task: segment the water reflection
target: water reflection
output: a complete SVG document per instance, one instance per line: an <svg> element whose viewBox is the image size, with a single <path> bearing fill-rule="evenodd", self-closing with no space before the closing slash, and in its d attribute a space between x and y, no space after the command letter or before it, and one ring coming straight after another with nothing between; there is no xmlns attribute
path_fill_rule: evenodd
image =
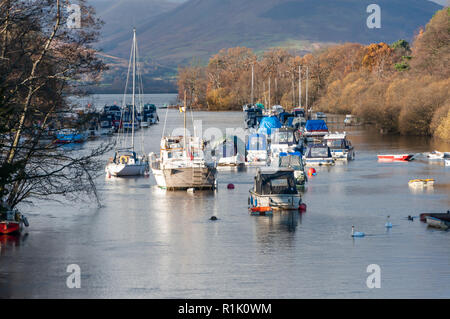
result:
<svg viewBox="0 0 450 319"><path fill-rule="evenodd" d="M278 243L282 246L289 245L293 242L295 237L294 233L296 232L298 226L302 221L302 214L297 211L275 211L272 216L252 216L256 225L256 237L257 241L263 244L269 244Z"/></svg>

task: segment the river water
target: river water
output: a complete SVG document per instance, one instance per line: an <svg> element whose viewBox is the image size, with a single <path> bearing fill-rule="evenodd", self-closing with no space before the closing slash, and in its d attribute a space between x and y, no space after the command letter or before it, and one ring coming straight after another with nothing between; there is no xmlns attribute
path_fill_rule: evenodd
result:
<svg viewBox="0 0 450 319"><path fill-rule="evenodd" d="M412 222L405 219L409 215L417 216L423 212L444 212L450 208L450 169L439 162L430 162L418 155L415 161L404 163L378 163L377 153L418 153L435 150L450 151L450 144L426 138L383 136L370 128L359 126L345 128L356 150L356 161L318 170L317 176L310 178L302 200L309 206L306 213L274 213L274 217L257 217L248 215L247 200L255 170L219 172L218 190L190 194L184 191L168 192L156 188L154 177L117 179L101 176L98 180L98 189L103 207L82 199L74 202L36 202L34 206L22 207L32 225L19 237L0 237L0 297L7 298L305 298L450 298L450 232L431 229L417 219ZM182 114L175 110L159 110L160 123L145 130L144 143L146 152L157 152L167 112L166 133L183 124ZM213 126L222 130L243 126L242 112L194 112L195 120L202 120L203 130ZM414 178L436 178L435 188L425 191L411 191L407 181ZM66 284L69 264L79 265L81 272L81 288L69 289ZM369 289L366 282L368 276L367 267L372 264L380 265L381 288ZM175 101L174 95L153 95L145 98L160 105ZM91 102L99 106L119 100L121 96L96 96ZM351 239L351 225L366 233L366 238ZM388 231L384 226L388 214L394 227ZM86 142L83 147L89 149L102 141ZM235 184L235 190L227 190L227 183ZM342 125L329 125L334 129L342 129ZM217 216L220 220L210 221L211 215ZM110 153L104 156L105 165Z"/></svg>

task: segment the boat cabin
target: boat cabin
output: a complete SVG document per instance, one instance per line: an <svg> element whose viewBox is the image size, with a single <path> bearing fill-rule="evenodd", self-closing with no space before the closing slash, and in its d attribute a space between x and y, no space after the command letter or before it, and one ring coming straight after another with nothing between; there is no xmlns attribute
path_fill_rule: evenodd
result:
<svg viewBox="0 0 450 319"><path fill-rule="evenodd" d="M294 170L289 168L282 168L278 169L268 168L260 168L257 172L254 183L254 187L253 191L257 194L262 195L287 194L298 194L296 183L294 175Z"/></svg>
<svg viewBox="0 0 450 319"><path fill-rule="evenodd" d="M333 165L334 163L330 148L325 144L312 144L308 146L304 156L306 166L307 165L315 165L313 164L322 165Z"/></svg>

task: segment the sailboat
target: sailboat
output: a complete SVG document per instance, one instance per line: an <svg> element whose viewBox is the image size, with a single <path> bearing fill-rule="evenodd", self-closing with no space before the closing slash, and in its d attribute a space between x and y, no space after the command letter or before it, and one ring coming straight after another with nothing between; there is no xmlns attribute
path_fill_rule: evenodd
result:
<svg viewBox="0 0 450 319"><path fill-rule="evenodd" d="M144 154L143 147L143 140L141 144L143 155L138 156L135 150L135 131L137 118L136 105L136 71L137 66L136 62L137 56L137 46L136 31L134 28L133 33L133 41L127 77L127 82L125 86L125 91L122 105L121 122L124 123L125 114L130 123L129 130L131 130L131 140L128 146L128 134L126 131L127 127L122 126L121 130L118 135L114 156L110 158L109 162L105 168L106 173L111 176L121 177L126 176L135 176L144 175L148 170L148 162ZM127 87L131 67L132 69L132 102L130 106L126 104ZM140 97L139 100L142 108L142 101ZM138 92L142 93L142 87Z"/></svg>
<svg viewBox="0 0 450 319"><path fill-rule="evenodd" d="M149 154L150 167L157 183L158 187L169 190L196 189L216 189L217 164L212 161L208 161L205 157L205 141L199 137L195 136L187 136L186 131L186 92L185 94L184 106L182 110L184 113L184 136L164 136L162 137L160 147L160 155L158 159L154 153Z"/></svg>

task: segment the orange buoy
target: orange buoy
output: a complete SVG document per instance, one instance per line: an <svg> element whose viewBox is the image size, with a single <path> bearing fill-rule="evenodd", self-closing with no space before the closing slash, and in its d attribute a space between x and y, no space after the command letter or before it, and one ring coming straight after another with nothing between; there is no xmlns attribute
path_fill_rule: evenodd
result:
<svg viewBox="0 0 450 319"><path fill-rule="evenodd" d="M311 167L312 168L309 168L308 172L308 176L313 176L314 174L314 177L317 173L315 169Z"/></svg>
<svg viewBox="0 0 450 319"><path fill-rule="evenodd" d="M302 212L306 212L307 206L305 203L303 203L299 205L299 211Z"/></svg>
<svg viewBox="0 0 450 319"><path fill-rule="evenodd" d="M234 184L231 184L231 183L227 185L227 189L231 190L235 188Z"/></svg>

